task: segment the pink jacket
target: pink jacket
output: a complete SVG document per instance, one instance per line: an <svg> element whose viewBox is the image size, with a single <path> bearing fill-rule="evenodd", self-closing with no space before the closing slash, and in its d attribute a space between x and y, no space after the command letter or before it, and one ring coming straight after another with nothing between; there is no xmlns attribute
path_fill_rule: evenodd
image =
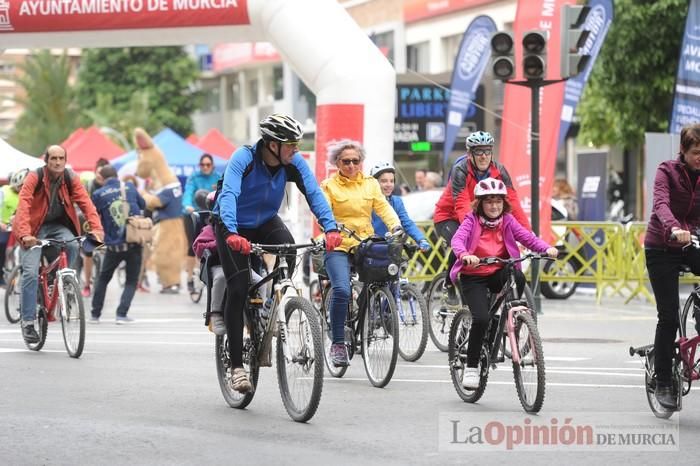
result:
<svg viewBox="0 0 700 466"><path fill-rule="evenodd" d="M215 253L217 252L216 238L212 225L206 225L194 241L192 247L195 254L198 258L201 258L205 250L207 249Z"/></svg>
<svg viewBox="0 0 700 466"><path fill-rule="evenodd" d="M458 259L450 271L450 278L453 283L457 283L457 276L461 272L464 265L459 259L464 253L472 254L475 250L482 232L482 228L477 215L473 212L467 215L456 232L452 239L451 244L453 252ZM506 213L503 218L502 228L504 240L507 252L511 258L516 258L520 257L520 251L516 242L519 242L529 249L539 253L544 253L550 246L545 242L537 237L532 232L521 226L512 214ZM520 263L516 265L520 269Z"/></svg>

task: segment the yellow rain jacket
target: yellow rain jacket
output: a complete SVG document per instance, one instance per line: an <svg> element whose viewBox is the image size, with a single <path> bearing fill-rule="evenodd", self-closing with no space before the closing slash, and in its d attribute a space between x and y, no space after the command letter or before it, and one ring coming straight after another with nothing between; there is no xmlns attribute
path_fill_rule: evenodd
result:
<svg viewBox="0 0 700 466"><path fill-rule="evenodd" d="M341 224L354 231L362 239L373 235L374 231L372 225L372 211L376 213L388 227L390 231L395 227L401 225L398 217L381 191L379 184L375 178L359 173L353 180L337 173L321 183L321 188L330 205L337 223ZM354 238L346 238L347 234L343 233L344 238L340 246L334 250L348 252L360 242Z"/></svg>

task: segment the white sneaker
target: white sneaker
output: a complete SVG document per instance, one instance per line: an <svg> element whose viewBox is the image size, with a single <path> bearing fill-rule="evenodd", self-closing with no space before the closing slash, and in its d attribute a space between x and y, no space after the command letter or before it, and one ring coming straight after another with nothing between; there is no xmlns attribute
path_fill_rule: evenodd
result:
<svg viewBox="0 0 700 466"><path fill-rule="evenodd" d="M464 388L473 390L478 388L480 381L479 372L478 368L465 367L463 374L462 381L462 385Z"/></svg>
<svg viewBox="0 0 700 466"><path fill-rule="evenodd" d="M226 334L226 328L222 313L218 312L212 312L210 316L210 328L213 333L218 336L222 336Z"/></svg>

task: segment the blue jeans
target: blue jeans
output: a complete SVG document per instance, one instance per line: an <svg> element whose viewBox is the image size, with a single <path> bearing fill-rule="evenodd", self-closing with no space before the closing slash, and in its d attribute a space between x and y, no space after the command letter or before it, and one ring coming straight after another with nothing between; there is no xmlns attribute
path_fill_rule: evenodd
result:
<svg viewBox="0 0 700 466"><path fill-rule="evenodd" d="M332 293L330 301L330 313L332 336L332 343L343 343L345 339L344 334L345 323L351 292L351 284L349 254L339 251L332 252L327 252L325 256L325 264L326 272L330 280L332 288Z"/></svg>
<svg viewBox="0 0 700 466"><path fill-rule="evenodd" d="M116 313L117 317L126 317L136 290L141 267L143 248L139 245L135 244L131 244L126 251L116 251L108 249L105 253L101 269L94 292L91 313L92 317L100 318L104 303L105 295L107 287L113 276L114 272L123 260L126 264L126 277L125 284Z"/></svg>
<svg viewBox="0 0 700 466"><path fill-rule="evenodd" d="M38 278L39 266L43 249L37 248L35 249L21 249L20 254L20 261L22 269L21 284L22 289L21 302L21 313L23 321L32 321L36 318ZM50 223L41 226L36 238L43 239L68 240L74 238L75 235L65 226L55 223ZM72 242L67 245L67 250L69 267L74 268L73 265L78 255L78 250L79 246L77 242Z"/></svg>

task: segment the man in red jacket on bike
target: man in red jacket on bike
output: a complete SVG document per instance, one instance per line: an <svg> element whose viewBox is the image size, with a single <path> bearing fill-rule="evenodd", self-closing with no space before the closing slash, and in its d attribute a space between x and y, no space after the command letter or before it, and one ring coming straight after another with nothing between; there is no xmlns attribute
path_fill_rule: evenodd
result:
<svg viewBox="0 0 700 466"><path fill-rule="evenodd" d="M19 202L13 222L13 234L23 248L20 253L22 272L21 280L22 292L21 300L22 334L27 343L35 343L39 341L39 337L34 326L37 304L38 274L41 256L41 249L30 249L42 239L68 240L80 234L81 229L74 203L78 205L86 217L94 236L98 242L102 242L104 235L102 226L96 210L78 176L66 169L67 155L66 150L57 144L48 147L44 155L46 166L39 171L32 171L27 175L19 195ZM69 267L78 256L78 243L70 243L68 250Z"/></svg>
<svg viewBox="0 0 700 466"><path fill-rule="evenodd" d="M495 178L503 181L507 190L507 200L512 208L512 213L516 219L524 228L531 230L530 223L522 208L520 201L509 174L503 165L493 160L493 150L494 140L490 133L483 131L477 131L470 134L466 139L466 145L467 153L456 161L451 170L447 184L435 208L433 219L437 233L450 245L454 234L466 215L472 211L471 205L474 198L474 189L478 181L488 178ZM458 304L454 286L449 279L445 281L448 294L448 303L452 305ZM455 255L450 252L448 260L448 272L456 261Z"/></svg>

